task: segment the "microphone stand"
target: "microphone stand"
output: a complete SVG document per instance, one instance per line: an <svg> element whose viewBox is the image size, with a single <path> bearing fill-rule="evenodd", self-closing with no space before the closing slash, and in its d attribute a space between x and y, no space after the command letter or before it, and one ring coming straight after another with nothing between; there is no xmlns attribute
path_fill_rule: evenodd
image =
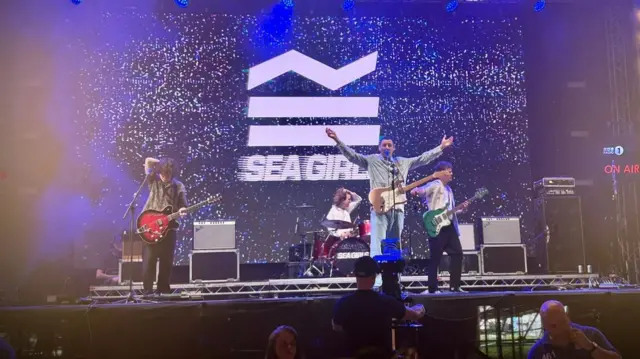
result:
<svg viewBox="0 0 640 359"><path fill-rule="evenodd" d="M137 298L133 289L133 247L134 233L136 225L135 213L136 201L140 194L143 188L148 182L149 177L154 174L147 174L136 192L135 192L131 201L128 205L122 219L126 219L127 216L130 215L130 226L128 235L129 237L129 250L130 248L129 259L130 266L128 282L129 280L129 293L125 299L115 302L118 303L122 303L126 304L133 303L155 303L151 301Z"/></svg>
<svg viewBox="0 0 640 359"><path fill-rule="evenodd" d="M396 199L395 192L396 188L397 170L398 172L397 166L391 154L390 153L387 157L391 163L391 172L390 170L391 178L391 187L394 194L393 199L393 206L391 210L392 218L390 222L390 229L396 224ZM399 236L398 241L400 250L402 256L402 251L401 232L400 227L398 235Z"/></svg>

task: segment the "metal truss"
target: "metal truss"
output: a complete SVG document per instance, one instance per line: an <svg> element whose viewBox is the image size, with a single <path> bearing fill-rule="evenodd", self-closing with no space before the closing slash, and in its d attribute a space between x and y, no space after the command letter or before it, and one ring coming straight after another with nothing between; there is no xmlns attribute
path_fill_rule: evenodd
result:
<svg viewBox="0 0 640 359"><path fill-rule="evenodd" d="M606 9L605 22L606 30L607 56L609 72L611 103L611 127L613 136L619 136L630 133L632 121L632 114L630 98L630 93L631 85L629 77L629 56L631 49L632 42L629 32L632 28L629 18L628 6L623 2L612 2Z"/></svg>
<svg viewBox="0 0 640 359"><path fill-rule="evenodd" d="M605 18L611 106L610 123L611 135L615 138L630 138L636 132L637 122L640 116L637 112L640 107L634 106L630 100L632 96L637 96L639 88L633 61L640 59L638 42L634 43L633 30L638 31L637 23L635 29L629 17L629 4L622 2L612 2L606 9ZM612 198L615 202L616 212L616 227L617 253L612 253L612 262L617 264L616 272L624 276L629 282L640 283L640 268L638 264L640 257L640 222L638 222L638 208L632 204L637 202L638 190L635 182L626 183L626 180L619 183L614 175L612 179L614 189Z"/></svg>
<svg viewBox="0 0 640 359"><path fill-rule="evenodd" d="M356 290L355 278L319 278L271 280L259 282L196 283L172 285L172 294L166 297L196 300L210 298L257 297L287 295L295 294L299 295L330 294ZM568 288L589 288L598 286L598 274L587 274L583 275L556 275L534 276L529 275L487 276L462 276L462 286L467 289L494 289L498 290L513 289L534 289L538 287L563 289ZM91 288L91 294L88 299L96 301L110 301L127 298L129 286L98 286ZM428 276L402 276L401 282L407 291L417 292L427 289ZM445 288L449 286L449 276L444 276L439 279ZM133 288L137 295L142 295L142 285L134 285Z"/></svg>

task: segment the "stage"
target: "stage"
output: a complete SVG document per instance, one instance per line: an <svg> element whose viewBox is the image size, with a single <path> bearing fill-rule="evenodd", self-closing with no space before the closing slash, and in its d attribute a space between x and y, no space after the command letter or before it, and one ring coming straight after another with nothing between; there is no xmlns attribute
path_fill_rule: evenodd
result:
<svg viewBox="0 0 640 359"><path fill-rule="evenodd" d="M218 283L208 283L198 282L186 284L175 284L171 286L172 294L168 298L197 299L243 298L258 296L263 297L298 296L338 294L348 291L355 290L355 278L345 277L313 278L283 279L247 282L233 281ZM596 288L600 286L600 277L596 274L565 274L561 275L462 275L462 286L467 290L497 291L510 289L534 291L544 289L573 289ZM87 299L98 302L108 302L126 298L129 292L129 285L99 286L91 287L91 294ZM427 289L427 276L401 276L401 283L408 292L419 293ZM449 284L449 276L440 276L440 281L446 289ZM134 284L133 288L136 294L142 294L142 284Z"/></svg>
<svg viewBox="0 0 640 359"><path fill-rule="evenodd" d="M331 330L332 309L338 295L307 298L238 298L231 300L209 300L172 301L170 297L162 298L162 302L134 304L102 304L28 307L5 307L0 309L0 324L23 357L54 353L67 357L124 358L132 357L229 358L262 358L269 333L276 327L284 324L294 326L300 333L299 346L312 358L334 357L342 345L340 337ZM417 331L405 328L398 331L399 342L415 343L422 353L437 353L437 358L446 358L458 353L480 350L493 357L525 358L528 349L538 336L540 328L536 312L541 303L550 299L559 300L566 304L573 319L582 324L598 326L624 355L635 344L624 331L635 326L638 315L635 308L640 296L640 290L611 290L583 288L571 290L545 290L455 293L445 293L434 295L412 295L413 302L424 304L428 313Z"/></svg>

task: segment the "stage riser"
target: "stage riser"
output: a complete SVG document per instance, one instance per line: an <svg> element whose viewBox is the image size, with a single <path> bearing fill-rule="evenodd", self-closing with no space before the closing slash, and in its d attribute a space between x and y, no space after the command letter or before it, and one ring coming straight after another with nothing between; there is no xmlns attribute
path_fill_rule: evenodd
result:
<svg viewBox="0 0 640 359"><path fill-rule="evenodd" d="M192 298L201 299L226 298L237 298L253 296L302 295L327 295L356 290L355 278L307 278L305 279L286 279L257 282L239 282L217 283L187 284L172 285L173 296L186 299ZM585 275L539 276L516 275L508 276L472 276L462 275L462 287L471 290L481 289L502 290L521 290L525 289L534 290L560 288L592 288L598 285L599 276L595 274ZM102 286L91 288L91 300L106 302L125 298L129 291L129 286ZM401 282L407 291L417 293L424 291L427 287L428 276L401 276ZM449 276L440 276L441 287L445 289L449 287ZM140 295L142 287L134 284L134 290Z"/></svg>
<svg viewBox="0 0 640 359"><path fill-rule="evenodd" d="M38 335L38 347L35 351L51 352L58 347L66 357L117 358L123 359L149 357L158 358L262 358L269 333L279 325L292 325L300 334L299 344L310 358L327 358L338 352L341 345L340 337L332 331L330 319L336 298L315 299L234 301L161 304L76 306L40 308L0 308L0 324L17 350L29 353L29 337L33 333ZM514 314L534 312L544 300L557 299L568 305L571 317L581 324L598 326L625 357L633 357L636 346L627 328L633 328L640 318L636 308L640 293L596 293L565 292L535 294L494 293L483 296L431 297L416 297L415 302L424 304L427 309L427 316L420 331L418 348L430 357L447 358L453 350L470 350L478 346L478 306L500 306L502 319ZM496 318L496 311L490 310L487 317ZM526 353L531 342L518 349ZM62 338L53 340L54 335Z"/></svg>

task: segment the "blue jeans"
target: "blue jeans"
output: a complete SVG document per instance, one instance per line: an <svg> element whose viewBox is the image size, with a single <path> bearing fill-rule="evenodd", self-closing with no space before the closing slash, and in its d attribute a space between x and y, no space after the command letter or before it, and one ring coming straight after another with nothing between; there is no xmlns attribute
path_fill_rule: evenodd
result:
<svg viewBox="0 0 640 359"><path fill-rule="evenodd" d="M388 238L397 238L401 241L401 235L404 223L404 212L396 209L381 215L376 214L373 210L371 213L371 233L370 256L373 257L382 254L381 241Z"/></svg>

